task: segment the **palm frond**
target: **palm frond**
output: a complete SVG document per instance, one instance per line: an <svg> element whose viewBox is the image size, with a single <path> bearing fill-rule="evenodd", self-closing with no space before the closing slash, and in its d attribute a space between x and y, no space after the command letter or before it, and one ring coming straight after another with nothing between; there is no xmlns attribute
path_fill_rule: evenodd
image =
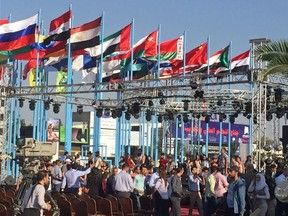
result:
<svg viewBox="0 0 288 216"><path fill-rule="evenodd" d="M261 76L262 80L266 80L267 76L270 75L278 73L282 73L280 74L288 76L288 64L283 64L285 65L279 65L265 69L261 74Z"/></svg>

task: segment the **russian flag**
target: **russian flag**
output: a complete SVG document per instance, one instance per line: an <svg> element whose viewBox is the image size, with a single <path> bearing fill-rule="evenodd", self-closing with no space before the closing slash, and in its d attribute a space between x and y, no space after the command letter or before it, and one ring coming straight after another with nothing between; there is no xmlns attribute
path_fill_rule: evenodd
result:
<svg viewBox="0 0 288 216"><path fill-rule="evenodd" d="M38 15L33 16L27 19L11 23L1 25L0 28L0 51L8 51L13 50L32 44L36 42L35 39L36 26L38 17Z"/></svg>

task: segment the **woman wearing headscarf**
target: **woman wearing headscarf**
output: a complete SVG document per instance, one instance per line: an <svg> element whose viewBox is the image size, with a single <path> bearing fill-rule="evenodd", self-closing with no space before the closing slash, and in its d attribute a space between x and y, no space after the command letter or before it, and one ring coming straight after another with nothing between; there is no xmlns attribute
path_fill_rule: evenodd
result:
<svg viewBox="0 0 288 216"><path fill-rule="evenodd" d="M252 216L262 216L266 214L268 207L267 201L268 201L270 197L269 188L267 184L266 183L264 175L260 173L258 173L255 178L251 183L248 189L248 193L253 201L253 210L252 214L249 215Z"/></svg>

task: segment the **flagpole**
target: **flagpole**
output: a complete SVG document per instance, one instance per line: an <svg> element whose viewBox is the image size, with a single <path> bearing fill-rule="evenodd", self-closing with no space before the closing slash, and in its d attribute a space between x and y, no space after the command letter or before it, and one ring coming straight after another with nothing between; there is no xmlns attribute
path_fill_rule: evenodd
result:
<svg viewBox="0 0 288 216"><path fill-rule="evenodd" d="M249 69L248 73L250 73L250 79L252 79L248 82L250 82L250 93L251 100L252 102L253 92L252 94L253 86L253 80L254 82L253 73L253 67L254 65L252 63L252 47L250 47L250 52L249 57L250 55ZM248 152L249 150L248 154L251 155L252 153L253 137L252 132L253 134L253 130L252 125L253 125L252 118L250 118L249 121L249 141Z"/></svg>
<svg viewBox="0 0 288 216"><path fill-rule="evenodd" d="M71 55L72 57L71 48L71 43L70 38L69 36L68 43L68 66L67 87L66 106L66 112L65 119L66 123L65 130L65 151L71 154L72 146L71 148L72 136L72 124L73 126L72 117L72 104L70 103L71 101L72 93L71 95L72 88L71 86L73 82L72 60ZM69 29L73 28L72 27L72 19L70 16L69 23ZM70 4L69 9L70 10L72 15L72 4Z"/></svg>
<svg viewBox="0 0 288 216"><path fill-rule="evenodd" d="M210 67L210 61L209 63L210 55L210 36L208 36L207 44L208 42L207 51L208 55L207 66L207 78L206 83L209 84ZM209 145L209 123L206 123L206 130L205 147L206 147L205 150L205 154L208 159L208 153L209 153L208 149ZM207 90L209 90L209 86L207 86ZM206 108L207 110L207 107ZM208 113L207 114L208 116Z"/></svg>
<svg viewBox="0 0 288 216"><path fill-rule="evenodd" d="M228 128L228 160L230 164L231 154L231 124L230 119L229 117ZM229 75L230 73L229 80L229 93L230 95L231 87L231 71L232 73L231 66L231 62L230 63L229 66ZM229 45L230 53L229 52L230 57L230 62L231 60L232 58L232 40Z"/></svg>

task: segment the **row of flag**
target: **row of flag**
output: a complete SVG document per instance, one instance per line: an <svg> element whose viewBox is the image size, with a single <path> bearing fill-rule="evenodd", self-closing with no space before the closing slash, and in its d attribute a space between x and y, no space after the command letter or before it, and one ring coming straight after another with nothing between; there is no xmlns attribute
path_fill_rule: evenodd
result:
<svg viewBox="0 0 288 216"><path fill-rule="evenodd" d="M208 58L208 42L203 43L185 54L184 55L183 48L184 40L183 36L163 42L158 46L158 29L142 38L132 46L130 44L131 39L132 23L129 24L115 33L103 39L102 45L101 34L102 16L90 22L77 27L71 28L71 21L72 13L70 10L50 22L50 27L49 34L45 36L38 33L37 22L38 16L36 15L27 19L12 23L8 23L8 20L0 20L0 65L6 63L9 56L14 60L29 60L23 72L23 79L25 79L30 71L38 65L45 65L46 71L55 70L61 71L62 76L68 64L68 51L67 47L70 46L72 57L72 69L75 71L82 71L83 77L83 82L94 82L99 66L101 53L103 57L102 68L102 81L118 81L127 77L132 67L133 70L133 79L139 79L157 72L160 78L172 77L195 72L203 73L207 73L209 64L209 73L218 73L230 71L245 71L249 70L250 54L249 50L229 60L229 46L219 50ZM39 53L39 62L36 61L36 53Z"/></svg>

